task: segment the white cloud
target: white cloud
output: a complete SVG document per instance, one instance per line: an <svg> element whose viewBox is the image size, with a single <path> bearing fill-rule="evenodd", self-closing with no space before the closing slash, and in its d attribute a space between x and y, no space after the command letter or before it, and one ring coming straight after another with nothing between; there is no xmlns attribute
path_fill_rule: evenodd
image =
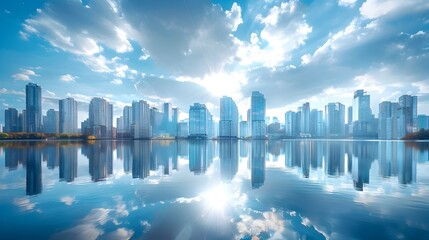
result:
<svg viewBox="0 0 429 240"><path fill-rule="evenodd" d="M410 38L414 38L420 36L422 36L426 34L427 33L421 30L420 30L414 34L410 35Z"/></svg>
<svg viewBox="0 0 429 240"><path fill-rule="evenodd" d="M429 2L426 0L412 0L408 1L398 0L368 0L363 3L360 9L361 15L367 18L378 18L383 16L401 14L406 14L412 12L422 11L429 8Z"/></svg>
<svg viewBox="0 0 429 240"><path fill-rule="evenodd" d="M77 79L78 77L77 76L73 76L70 74L64 74L66 75L61 75L60 78L61 81L70 82L74 82L76 78Z"/></svg>
<svg viewBox="0 0 429 240"><path fill-rule="evenodd" d="M54 92L47 90L46 91L47 97L55 97L56 95Z"/></svg>
<svg viewBox="0 0 429 240"><path fill-rule="evenodd" d="M305 44L305 40L312 31L312 27L306 23L305 17L299 10L299 2L295 1L293 1L286 3L282 3L278 6L273 6L265 17L261 15L259 16L259 20L264 26L259 35L259 36L255 33L251 33L251 42L249 43L236 39L236 43L239 47L237 53L242 65L250 65L255 63L259 63L266 67L273 68L280 66L291 59L292 53L294 50Z"/></svg>
<svg viewBox="0 0 429 240"><path fill-rule="evenodd" d="M139 60L145 61L150 58L150 54L149 53L146 49L142 48L142 54L139 58Z"/></svg>
<svg viewBox="0 0 429 240"><path fill-rule="evenodd" d="M234 2L230 10L225 11L226 17L229 19L232 31L236 31L239 25L243 23L243 21L241 15L241 7L235 2Z"/></svg>
<svg viewBox="0 0 429 240"><path fill-rule="evenodd" d="M79 1L62 1L58 2L54 1L46 4L43 10L37 11L36 15L24 21L23 26L23 33L28 34L34 34L47 40L52 46L74 54L83 55L93 55L99 53L104 49L99 45L103 44L120 53L132 51L132 46L128 39L128 26L117 13L113 10L109 4L103 1L91 2L89 9Z"/></svg>
<svg viewBox="0 0 429 240"><path fill-rule="evenodd" d="M15 80L30 81L32 76L40 76L33 71L34 70L26 69L20 69L20 72L13 75L12 76Z"/></svg>
<svg viewBox="0 0 429 240"><path fill-rule="evenodd" d="M353 7L355 4L357 0L339 0L338 3L339 6Z"/></svg>
<svg viewBox="0 0 429 240"><path fill-rule="evenodd" d="M123 81L120 79L113 79L110 83L117 85L119 85L123 84Z"/></svg>
<svg viewBox="0 0 429 240"><path fill-rule="evenodd" d="M64 203L66 205L72 205L75 201L75 197L68 196L64 196L62 197L61 197L60 201Z"/></svg>

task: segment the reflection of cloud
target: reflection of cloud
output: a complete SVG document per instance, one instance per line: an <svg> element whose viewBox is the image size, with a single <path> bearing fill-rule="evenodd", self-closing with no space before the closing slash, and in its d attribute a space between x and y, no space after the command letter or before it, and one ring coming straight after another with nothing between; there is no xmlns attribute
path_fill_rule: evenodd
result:
<svg viewBox="0 0 429 240"><path fill-rule="evenodd" d="M26 211L33 210L36 204L35 203L31 203L28 197L25 197L21 198L15 198L13 202L15 205L21 209L21 211Z"/></svg>
<svg viewBox="0 0 429 240"><path fill-rule="evenodd" d="M52 236L52 239L59 239L63 240L74 239L83 239L88 240L95 239L103 233L99 228L98 230L94 224L82 224L74 227L61 232L57 233Z"/></svg>
<svg viewBox="0 0 429 240"><path fill-rule="evenodd" d="M255 219L251 216L246 214L240 216L241 222L237 222L237 228L239 232L241 238L248 235L256 236L262 233L267 232L274 232L274 236L282 236L283 231L285 230L284 225L285 227L285 221L279 213L273 212L265 212L262 214L263 218L261 219Z"/></svg>
<svg viewBox="0 0 429 240"><path fill-rule="evenodd" d="M97 223L101 225L104 225L108 220L108 215L111 210L103 208L94 208L96 209L92 209L90 213L85 217L83 221L85 222L92 223Z"/></svg>
<svg viewBox="0 0 429 240"><path fill-rule="evenodd" d="M124 228L120 228L116 230L103 236L103 239L129 239L134 235L134 231L129 229Z"/></svg>
<svg viewBox="0 0 429 240"><path fill-rule="evenodd" d="M63 196L65 197L61 197L60 201L66 204L67 205L72 205L74 203L75 199L74 197L68 196Z"/></svg>
<svg viewBox="0 0 429 240"><path fill-rule="evenodd" d="M176 199L173 203L188 203L197 202L201 201L201 197L199 196L191 198L189 198L181 197Z"/></svg>
<svg viewBox="0 0 429 240"><path fill-rule="evenodd" d="M144 228L143 232L146 232L150 230L151 226L151 224L147 221L140 221L141 226Z"/></svg>

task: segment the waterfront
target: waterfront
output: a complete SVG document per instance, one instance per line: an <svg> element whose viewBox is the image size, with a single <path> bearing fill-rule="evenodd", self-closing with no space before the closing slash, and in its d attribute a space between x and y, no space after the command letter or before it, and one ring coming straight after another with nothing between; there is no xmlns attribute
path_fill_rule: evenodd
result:
<svg viewBox="0 0 429 240"><path fill-rule="evenodd" d="M256 235L260 238L315 239L427 239L429 235L429 223L427 219L429 212L429 142L321 140L262 141L113 141L67 142L62 141L0 142L0 205L2 216L0 223L2 234L8 239L27 239L36 237L42 239L115 239L119 238L146 239L249 239Z"/></svg>

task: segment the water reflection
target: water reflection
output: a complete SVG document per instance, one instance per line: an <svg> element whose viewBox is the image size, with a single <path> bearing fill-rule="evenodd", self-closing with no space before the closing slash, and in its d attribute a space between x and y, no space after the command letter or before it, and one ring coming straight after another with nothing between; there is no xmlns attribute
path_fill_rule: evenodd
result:
<svg viewBox="0 0 429 240"><path fill-rule="evenodd" d="M399 184L412 184L416 182L417 176L417 163L425 163L429 162L428 143L409 143L398 141L313 141L309 140L299 141L234 141L230 140L214 141L192 140L194 141L117 141L71 142L8 142L0 144L5 156L4 167L10 171L15 171L22 165L26 171L26 195L35 195L42 192L42 172L45 165L47 169L55 169L59 166L59 181L72 182L78 177L78 160L80 153L88 159L88 172L92 181L96 182L105 180L113 175L114 159L121 162L123 172L137 179L144 179L150 176L152 170L165 175L171 175L173 171L179 171L179 159L187 161L189 171L196 175L205 174L215 160L219 158L219 169L220 179L231 182L236 176L242 161L250 173L249 179L252 188L260 188L270 176L266 176L266 165L268 161L273 162L285 169L297 169L301 178L311 178L313 174L318 174L322 173L329 177L350 176L354 189L358 191L364 191L365 185L370 184L371 169L376 162L378 176L385 178L397 177Z"/></svg>

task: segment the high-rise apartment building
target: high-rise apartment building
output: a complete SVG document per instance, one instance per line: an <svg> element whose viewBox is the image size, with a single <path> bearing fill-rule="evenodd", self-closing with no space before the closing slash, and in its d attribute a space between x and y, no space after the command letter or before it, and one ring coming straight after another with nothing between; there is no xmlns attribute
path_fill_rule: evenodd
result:
<svg viewBox="0 0 429 240"><path fill-rule="evenodd" d="M238 119L239 115L237 106L231 97L227 97L225 96L220 99L220 110L219 133L219 137L222 138L238 138Z"/></svg>
<svg viewBox="0 0 429 240"><path fill-rule="evenodd" d="M74 134L78 133L78 105L76 100L72 98L68 98L64 99L59 100L59 129L60 133Z"/></svg>
<svg viewBox="0 0 429 240"><path fill-rule="evenodd" d="M338 102L334 103L329 103L329 104L325 106L325 111L326 131L326 137L344 137L345 135L345 106L342 104Z"/></svg>
<svg viewBox="0 0 429 240"><path fill-rule="evenodd" d="M265 122L266 112L266 101L264 95L258 91L254 91L253 93L252 91L251 102L251 115L250 113L251 121L251 134L252 138L257 139L267 138L266 137L266 126Z"/></svg>
<svg viewBox="0 0 429 240"><path fill-rule="evenodd" d="M39 132L41 131L42 121L42 100L41 87L38 85L34 83L30 83L26 85L26 129L24 129L28 132Z"/></svg>

